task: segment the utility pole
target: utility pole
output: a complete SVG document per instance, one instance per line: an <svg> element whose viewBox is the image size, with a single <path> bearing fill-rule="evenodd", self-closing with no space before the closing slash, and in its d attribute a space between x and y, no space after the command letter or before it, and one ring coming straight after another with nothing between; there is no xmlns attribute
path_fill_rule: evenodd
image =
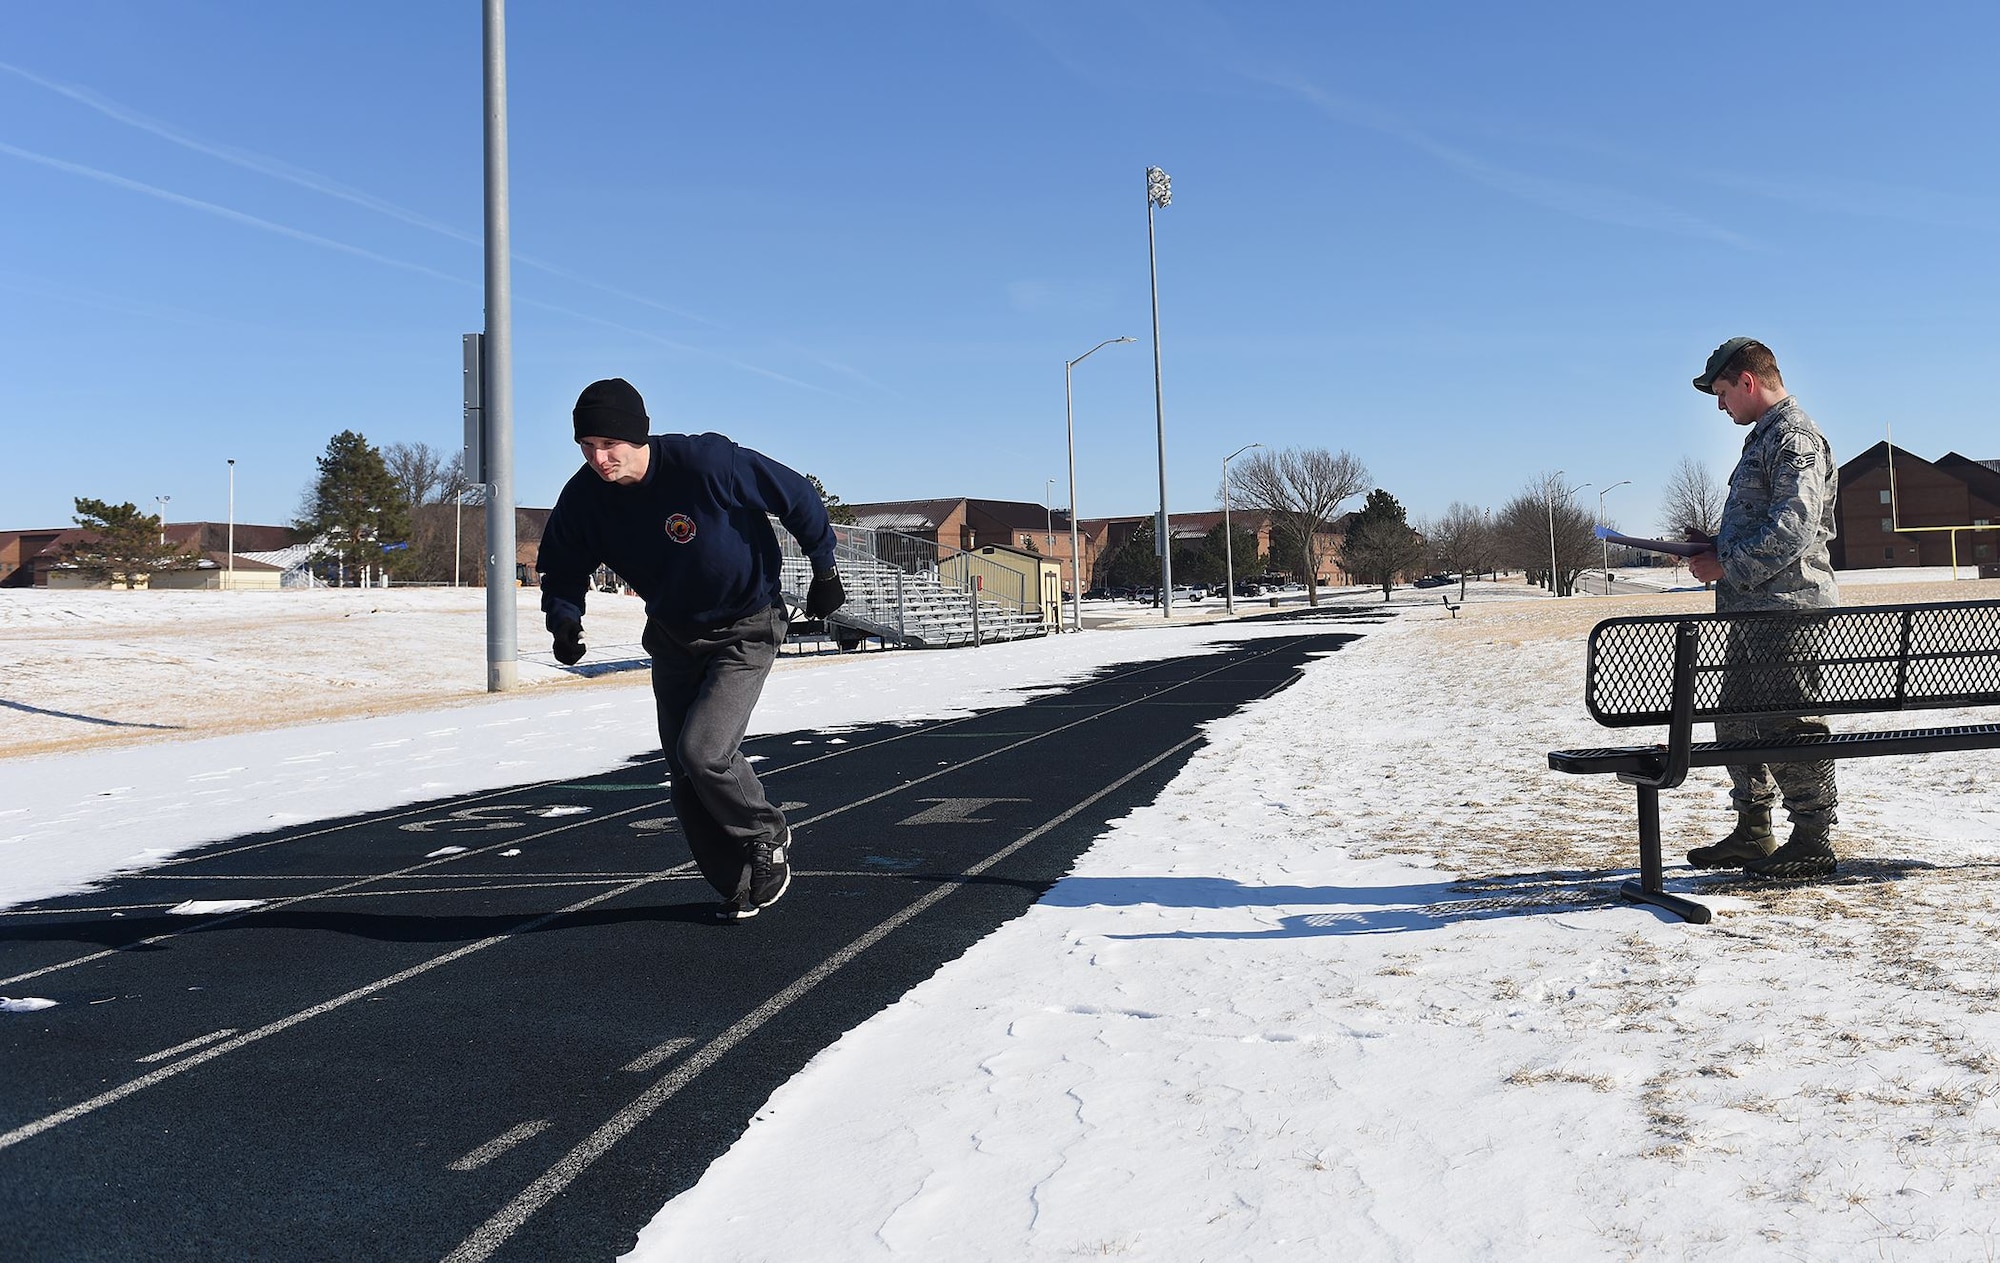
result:
<svg viewBox="0 0 2000 1263"><path fill-rule="evenodd" d="M484 438L489 479L486 490L486 609L488 692L511 691L517 683L517 621L516 542L512 456L510 229L508 190L505 0L484 0L483 9L485 378L482 387Z"/></svg>

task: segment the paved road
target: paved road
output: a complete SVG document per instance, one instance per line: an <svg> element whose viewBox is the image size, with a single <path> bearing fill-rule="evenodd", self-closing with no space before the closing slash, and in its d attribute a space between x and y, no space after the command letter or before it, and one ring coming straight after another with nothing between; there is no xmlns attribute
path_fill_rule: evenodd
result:
<svg viewBox="0 0 2000 1263"><path fill-rule="evenodd" d="M746 925L718 925L671 820L656 759L600 776L489 793L218 843L91 894L0 913L0 994L59 1000L40 1012L0 1014L0 1253L11 1260L362 1259L608 1259L733 1141L762 1102L816 1052L1030 905L1110 821L1151 800L1200 743L1199 725L1289 685L1308 656L1347 642L1374 614L1325 610L1280 637L1247 640L1219 654L1124 666L1029 704L953 721L764 737L748 747L795 822L795 887L774 911ZM253 910L169 915L189 900L262 900Z"/></svg>

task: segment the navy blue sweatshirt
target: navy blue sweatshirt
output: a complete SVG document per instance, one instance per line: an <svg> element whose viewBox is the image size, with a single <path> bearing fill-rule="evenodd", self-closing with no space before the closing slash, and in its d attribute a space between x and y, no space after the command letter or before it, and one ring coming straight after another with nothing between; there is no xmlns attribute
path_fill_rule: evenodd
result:
<svg viewBox="0 0 2000 1263"><path fill-rule="evenodd" d="M567 481L549 518L538 554L544 612L581 618L592 571L605 564L644 599L648 617L677 626L712 627L735 621L779 603L781 553L768 516L778 517L820 574L835 569L834 537L823 500L804 476L719 434L650 436L649 470L641 482L625 486L604 481L587 464Z"/></svg>

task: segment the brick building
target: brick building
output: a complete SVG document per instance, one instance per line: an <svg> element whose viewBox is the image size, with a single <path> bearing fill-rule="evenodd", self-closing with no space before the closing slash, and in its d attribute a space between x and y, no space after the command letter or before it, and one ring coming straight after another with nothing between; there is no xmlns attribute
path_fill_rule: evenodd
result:
<svg viewBox="0 0 2000 1263"><path fill-rule="evenodd" d="M0 532L0 587L48 587L66 546L87 537L83 528L72 527ZM168 547L191 550L202 560L199 568L176 577L162 574L154 587L220 587L231 570L228 548L232 538L230 524L210 522L167 523L162 528ZM245 554L279 552L296 542L291 528L239 523L232 530L237 560L234 570L241 586L265 586L265 572L278 569ZM96 581L82 586L106 586ZM61 586L80 586L75 581Z"/></svg>
<svg viewBox="0 0 2000 1263"><path fill-rule="evenodd" d="M1838 534L1830 547L1836 569L1864 569L1888 567L1978 567L1982 573L2000 574L2000 461L1978 461L1951 452L1933 463L1884 442L1869 448L1840 467L1837 512ZM1936 529L1944 527L1968 528L1955 531Z"/></svg>

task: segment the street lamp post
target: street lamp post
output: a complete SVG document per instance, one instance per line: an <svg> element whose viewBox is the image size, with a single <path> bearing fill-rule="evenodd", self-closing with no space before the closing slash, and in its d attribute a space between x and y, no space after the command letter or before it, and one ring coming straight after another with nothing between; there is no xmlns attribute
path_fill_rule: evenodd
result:
<svg viewBox="0 0 2000 1263"><path fill-rule="evenodd" d="M1240 448L1222 459L1222 473L1223 523L1224 528L1226 576L1225 583L1225 612L1233 615L1233 540L1230 532L1228 467L1229 461L1244 451L1262 447L1262 443L1252 443Z"/></svg>
<svg viewBox="0 0 2000 1263"><path fill-rule="evenodd" d="M1605 595L1610 595L1612 591L1612 579L1608 562L1608 541L1600 538L1601 550L1605 579ZM1604 498L1608 492L1624 485L1629 485L1631 480L1626 479L1598 491L1600 504L1597 524L1601 527L1605 525L1605 517Z"/></svg>
<svg viewBox="0 0 2000 1263"><path fill-rule="evenodd" d="M164 549L166 542L165 528L166 522L166 505L171 499L171 495L160 495L155 497L159 510L160 529L159 536L159 544Z"/></svg>
<svg viewBox="0 0 2000 1263"><path fill-rule="evenodd" d="M1154 217L1154 209L1169 206L1171 199L1171 183L1168 174L1156 167L1147 167L1148 231L1156 406L1156 422L1160 491L1160 511L1157 542L1161 559L1160 599L1163 617L1170 618L1172 596L1170 519L1168 509L1157 275Z"/></svg>
<svg viewBox="0 0 2000 1263"><path fill-rule="evenodd" d="M1101 342L1076 358L1065 362L1066 428L1067 436L1072 577L1072 584L1076 591L1076 602L1072 608L1072 631L1080 631L1080 598L1084 586L1080 566L1080 541L1077 510L1073 413L1072 372L1073 368L1098 350L1115 343L1129 343L1136 340L1130 337L1118 337Z"/></svg>
<svg viewBox="0 0 2000 1263"><path fill-rule="evenodd" d="M234 531L234 468L236 461L232 458L228 458L228 522L226 546L227 552L226 563L227 569L226 590L234 591L233 577L235 556L233 539Z"/></svg>

